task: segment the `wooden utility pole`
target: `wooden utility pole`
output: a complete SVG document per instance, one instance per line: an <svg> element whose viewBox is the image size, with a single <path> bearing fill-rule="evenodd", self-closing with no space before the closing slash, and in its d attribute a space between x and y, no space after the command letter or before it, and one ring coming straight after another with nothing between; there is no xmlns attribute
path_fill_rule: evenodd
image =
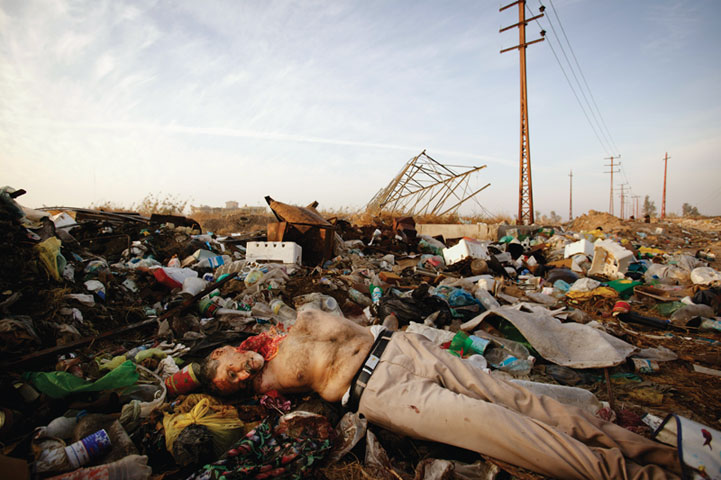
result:
<svg viewBox="0 0 721 480"><path fill-rule="evenodd" d="M625 196L626 192L625 190L626 184L621 184L620 187L621 190L620 195L620 217L622 220L625 219Z"/></svg>
<svg viewBox="0 0 721 480"><path fill-rule="evenodd" d="M611 170L603 173L611 173L610 192L610 197L609 214L614 215L614 207L613 184L613 174L618 172L621 170L614 170L614 158L620 158L620 154L616 157L613 156L605 158L611 160L610 165L608 163L604 166L610 166L610 169ZM615 165L616 166L620 166L620 162Z"/></svg>
<svg viewBox="0 0 721 480"><path fill-rule="evenodd" d="M569 174L570 180L569 179L570 184L569 193L569 221L572 221L573 217L572 212L572 181L573 175L571 170Z"/></svg>
<svg viewBox="0 0 721 480"><path fill-rule="evenodd" d="M666 207L666 192L667 170L667 162L669 157L666 151L664 159L665 164L664 165L664 176L663 191L662 202L661 215L661 219L665 219Z"/></svg>
<svg viewBox="0 0 721 480"><path fill-rule="evenodd" d="M635 219L638 220L639 216L639 200L640 196L638 195L633 195L632 198L634 199L634 203Z"/></svg>
<svg viewBox="0 0 721 480"><path fill-rule="evenodd" d="M525 0L518 0L501 8L498 11L503 11L514 5L518 5L518 12L519 18L518 23L506 27L499 30L500 33L515 27L519 27L519 44L513 47L502 49L500 53L518 49L520 56L520 156L519 183L518 224L534 224L534 212L532 186L527 99L526 70L526 47L534 43L541 42L544 38L537 39L530 42L526 42L525 28L528 23L544 16L543 12L539 15L526 19L525 14ZM541 7L541 13L546 8Z"/></svg>

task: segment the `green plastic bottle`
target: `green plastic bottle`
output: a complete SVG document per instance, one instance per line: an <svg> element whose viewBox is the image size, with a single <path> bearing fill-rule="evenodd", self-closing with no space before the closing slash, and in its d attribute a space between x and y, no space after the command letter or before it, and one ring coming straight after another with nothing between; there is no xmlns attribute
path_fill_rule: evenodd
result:
<svg viewBox="0 0 721 480"><path fill-rule="evenodd" d="M458 331L451 342L449 349L454 355L461 357L466 357L475 354L483 355L484 352L490 341L474 335L468 335L462 331Z"/></svg>

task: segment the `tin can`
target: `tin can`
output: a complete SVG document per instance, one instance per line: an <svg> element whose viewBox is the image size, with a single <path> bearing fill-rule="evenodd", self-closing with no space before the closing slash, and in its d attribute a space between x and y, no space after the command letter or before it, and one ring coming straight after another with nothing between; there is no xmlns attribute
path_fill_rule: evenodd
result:
<svg viewBox="0 0 721 480"><path fill-rule="evenodd" d="M658 372L660 368L658 363L655 361L646 359L632 358L634 366L636 372L641 373L653 373Z"/></svg>
<svg viewBox="0 0 721 480"><path fill-rule="evenodd" d="M201 384L197 377L197 373L200 367L197 363L191 363L176 373L165 379L165 385L169 394L174 395L178 395L187 393L199 387Z"/></svg>
<svg viewBox="0 0 721 480"><path fill-rule="evenodd" d="M102 429L98 431L65 448L66 455L71 466L76 469L105 454L112 446L110 438L105 430Z"/></svg>

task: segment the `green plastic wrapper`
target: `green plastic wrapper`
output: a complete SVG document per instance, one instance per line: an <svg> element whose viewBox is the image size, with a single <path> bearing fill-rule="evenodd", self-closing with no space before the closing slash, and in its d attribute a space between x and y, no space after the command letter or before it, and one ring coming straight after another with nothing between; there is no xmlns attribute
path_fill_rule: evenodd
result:
<svg viewBox="0 0 721 480"><path fill-rule="evenodd" d="M134 362L127 360L104 376L93 382L88 381L66 372L55 371L51 372L27 372L23 375L24 379L29 381L36 389L52 398L62 398L73 393L102 391L125 387L135 384L139 377Z"/></svg>
<svg viewBox="0 0 721 480"><path fill-rule="evenodd" d="M668 302L664 303L656 304L655 308L662 316L666 317L670 317L674 313L687 305L683 302L677 301L672 302Z"/></svg>
<svg viewBox="0 0 721 480"><path fill-rule="evenodd" d="M641 285L644 283L640 281L632 281L625 279L620 279L618 280L614 280L607 283L608 286L618 292L621 299L628 299L633 294L633 290L635 286Z"/></svg>

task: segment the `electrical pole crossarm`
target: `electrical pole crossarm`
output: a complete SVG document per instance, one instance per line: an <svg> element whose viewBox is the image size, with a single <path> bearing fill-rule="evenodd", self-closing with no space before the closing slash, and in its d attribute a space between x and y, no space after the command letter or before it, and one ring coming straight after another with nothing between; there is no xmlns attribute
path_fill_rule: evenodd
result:
<svg viewBox="0 0 721 480"><path fill-rule="evenodd" d="M500 53L504 53L508 51L519 49L523 47L525 47L529 45L544 41L546 39L544 38L541 38L528 42L512 47L500 50Z"/></svg>
<svg viewBox="0 0 721 480"><path fill-rule="evenodd" d="M522 0L518 0L516 1L511 3L499 9L499 12L501 12L511 7L520 3L521 1ZM524 0L523 0L524 2L526 1Z"/></svg>
<svg viewBox="0 0 721 480"><path fill-rule="evenodd" d="M525 21L514 24L503 28L499 30L499 34L510 29L513 28L517 27L522 24L527 25L532 21L542 17L545 15L543 14L539 14L541 15L534 16L525 20Z"/></svg>

